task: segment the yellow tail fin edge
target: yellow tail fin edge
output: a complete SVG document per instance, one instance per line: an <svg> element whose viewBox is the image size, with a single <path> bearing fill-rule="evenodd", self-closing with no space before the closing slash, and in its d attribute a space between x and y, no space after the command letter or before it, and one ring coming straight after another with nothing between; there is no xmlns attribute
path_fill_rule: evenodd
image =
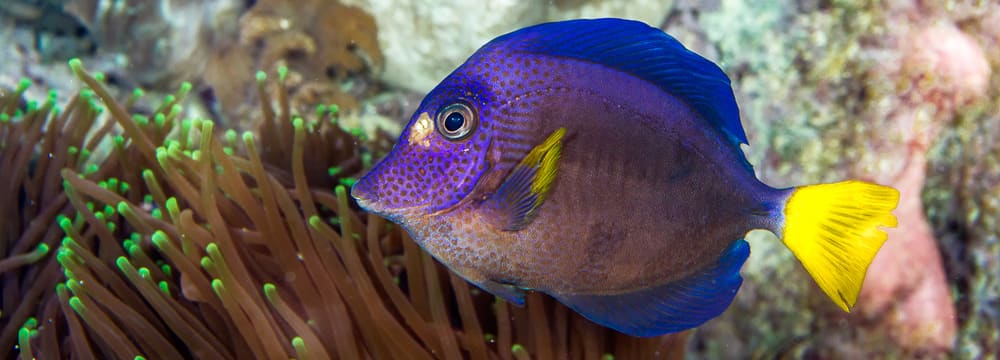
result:
<svg viewBox="0 0 1000 360"><path fill-rule="evenodd" d="M783 230L783 241L826 294L846 312L850 312L857 299L869 265L888 236L884 228L897 226L897 219L891 212L898 205L899 193L895 188L859 181L846 181L838 183L813 185L796 188L788 199L784 209L785 223Z"/></svg>

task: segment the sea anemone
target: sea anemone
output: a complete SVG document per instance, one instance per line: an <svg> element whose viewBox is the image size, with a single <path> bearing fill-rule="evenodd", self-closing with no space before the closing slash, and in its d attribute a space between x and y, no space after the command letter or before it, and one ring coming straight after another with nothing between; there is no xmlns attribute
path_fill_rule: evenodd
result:
<svg viewBox="0 0 1000 360"><path fill-rule="evenodd" d="M60 111L52 97L42 104L20 101L27 82L11 92L0 92L0 230L0 271L3 293L0 303L0 356L10 359L12 349L23 358L303 358L479 358L642 358L683 356L685 335L644 339L632 338L595 325L542 294L530 293L525 308L514 307L474 288L435 262L400 229L375 216L361 213L346 195L346 186L389 146L386 138L365 139L338 126L335 106L321 106L312 114L291 113L283 85L284 71L279 71L276 102L264 91L268 76L257 74L261 103L258 135L217 130L210 119L183 119L181 103L191 86L184 84L150 115L129 114L140 91L122 105L75 59L70 68L87 86Z"/></svg>

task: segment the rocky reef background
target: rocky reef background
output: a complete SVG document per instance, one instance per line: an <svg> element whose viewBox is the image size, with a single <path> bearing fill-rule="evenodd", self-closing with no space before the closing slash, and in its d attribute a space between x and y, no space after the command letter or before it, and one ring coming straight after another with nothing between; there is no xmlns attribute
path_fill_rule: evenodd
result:
<svg viewBox="0 0 1000 360"><path fill-rule="evenodd" d="M870 270L858 307L848 316L824 297L787 250L769 234L751 233L753 253L743 271L746 281L731 309L696 331L688 339L689 358L749 357L860 358L890 356L985 358L1000 353L1000 144L1000 4L996 1L839 0L701 1L647 1L577 0L546 1L306 0L129 1L63 0L4 0L0 8L0 92L15 89L23 77L33 82L25 97L44 100L49 90L58 90L60 104L83 86L64 64L69 57L81 57L91 70L102 72L111 91L124 95L140 86L150 94L169 93L186 80L194 85L185 105L190 117L214 118L221 129L254 130L245 120L258 109L256 70L288 69L285 83L291 110L310 114L318 105L337 106L342 127L373 136L379 129L396 133L428 90L483 43L497 35L538 22L570 18L607 16L635 18L665 29L695 51L719 63L731 77L751 144L745 151L761 178L776 187L856 177L894 185L904 194L897 215L901 221ZM137 103L137 112L154 112L156 104Z"/></svg>

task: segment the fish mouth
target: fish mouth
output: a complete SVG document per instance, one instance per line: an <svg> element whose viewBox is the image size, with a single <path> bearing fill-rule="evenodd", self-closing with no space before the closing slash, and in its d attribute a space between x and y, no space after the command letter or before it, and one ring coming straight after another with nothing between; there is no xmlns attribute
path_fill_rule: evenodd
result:
<svg viewBox="0 0 1000 360"><path fill-rule="evenodd" d="M366 191L364 187L359 188L356 184L351 190L351 196L362 209L367 212L384 218L390 221L404 226L407 222L406 218L410 218L415 211L413 208L394 208L388 207L380 201L380 197L376 192Z"/></svg>
<svg viewBox="0 0 1000 360"><path fill-rule="evenodd" d="M412 208L397 208L388 206L382 201L382 197L379 192L369 186L367 181L359 181L351 188L350 195L361 208L367 212L384 217L388 219L396 219Z"/></svg>
<svg viewBox="0 0 1000 360"><path fill-rule="evenodd" d="M375 192L366 190L366 187L360 181L351 188L350 195L360 207L367 211L376 213L380 212L379 205L379 195Z"/></svg>

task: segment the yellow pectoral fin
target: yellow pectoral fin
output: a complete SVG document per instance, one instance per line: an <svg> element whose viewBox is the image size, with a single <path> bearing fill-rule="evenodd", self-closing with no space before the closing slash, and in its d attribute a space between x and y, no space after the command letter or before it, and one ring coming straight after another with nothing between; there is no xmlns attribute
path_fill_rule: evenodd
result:
<svg viewBox="0 0 1000 360"><path fill-rule="evenodd" d="M536 207L543 202L555 178L558 167L558 162L561 156L562 140L565 134L565 128L559 128L554 132L541 144L535 147L522 161L518 166L521 168L535 168L535 173L531 183L530 193L538 195L534 205Z"/></svg>
<svg viewBox="0 0 1000 360"><path fill-rule="evenodd" d="M856 302L869 265L888 236L883 228L897 226L897 219L891 212L899 202L899 191L893 188L859 181L847 181L838 183L797 187L786 203L784 211L785 219L783 241L799 260L824 292L845 311L849 312Z"/></svg>
<svg viewBox="0 0 1000 360"><path fill-rule="evenodd" d="M566 131L564 127L555 131L542 143L533 148L511 172L491 198L490 208L492 213L497 217L498 224L505 230L512 231L521 229L530 222L550 191L555 179L561 154L562 140Z"/></svg>

